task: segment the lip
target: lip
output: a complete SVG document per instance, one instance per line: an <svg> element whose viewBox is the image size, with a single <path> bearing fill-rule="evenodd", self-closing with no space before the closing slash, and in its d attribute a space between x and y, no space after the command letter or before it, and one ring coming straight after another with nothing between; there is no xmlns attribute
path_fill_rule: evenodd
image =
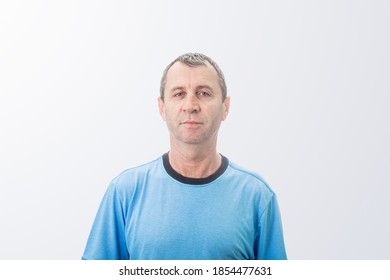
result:
<svg viewBox="0 0 390 280"><path fill-rule="evenodd" d="M186 121L182 122L182 124L187 124L192 125L203 124L201 122L191 121Z"/></svg>
<svg viewBox="0 0 390 280"><path fill-rule="evenodd" d="M188 128L196 128L200 126L201 125L203 124L200 122L189 120L187 121L185 121L181 123L183 125Z"/></svg>

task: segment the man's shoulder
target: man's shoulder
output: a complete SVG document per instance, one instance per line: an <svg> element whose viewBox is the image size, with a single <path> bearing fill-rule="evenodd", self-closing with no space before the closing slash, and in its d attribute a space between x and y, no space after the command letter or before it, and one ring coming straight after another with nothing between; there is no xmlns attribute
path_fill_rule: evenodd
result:
<svg viewBox="0 0 390 280"><path fill-rule="evenodd" d="M162 159L161 155L160 157L157 158L153 160L143 164L128 168L121 172L117 177L127 176L129 175L133 175L137 173L143 173L148 172L154 168L155 168L158 166Z"/></svg>
<svg viewBox="0 0 390 280"><path fill-rule="evenodd" d="M260 175L260 174L252 170L246 168L242 166L235 163L236 162L229 161L229 165L233 170L233 171L238 173L241 176L252 178L252 179L257 180L264 181L264 180Z"/></svg>
<svg viewBox="0 0 390 280"><path fill-rule="evenodd" d="M263 177L258 173L254 171L241 166L229 160L230 176L241 182L245 185L247 186L251 186L254 188L274 194L273 190L270 187Z"/></svg>
<svg viewBox="0 0 390 280"><path fill-rule="evenodd" d="M162 160L161 156L152 161L133 167L126 169L120 173L112 180L111 185L115 185L116 187L120 187L126 185L128 185L140 180L145 180L145 177L149 174L154 174L159 171L158 170L160 166Z"/></svg>

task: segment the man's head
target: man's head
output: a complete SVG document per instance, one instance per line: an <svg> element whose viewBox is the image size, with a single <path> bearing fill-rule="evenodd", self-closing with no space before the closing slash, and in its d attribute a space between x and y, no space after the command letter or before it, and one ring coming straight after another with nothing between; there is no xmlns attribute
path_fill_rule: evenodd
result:
<svg viewBox="0 0 390 280"><path fill-rule="evenodd" d="M216 145L217 135L218 130L222 121L226 119L230 106L230 98L226 96L226 87L222 73L216 64L209 57L199 54L185 54L176 59L165 69L161 84L161 95L158 99L158 103L160 114L167 124L171 137L171 143L203 144L207 147Z"/></svg>
<svg viewBox="0 0 390 280"><path fill-rule="evenodd" d="M219 81L219 85L222 93L222 100L224 101L227 96L227 89L223 73L217 64L209 57L203 54L199 53L187 53L180 56L171 62L166 68L163 73L160 86L160 96L163 101L164 99L164 94L167 74L170 69L175 63L180 62L188 66L193 67L210 64L214 68L217 73Z"/></svg>

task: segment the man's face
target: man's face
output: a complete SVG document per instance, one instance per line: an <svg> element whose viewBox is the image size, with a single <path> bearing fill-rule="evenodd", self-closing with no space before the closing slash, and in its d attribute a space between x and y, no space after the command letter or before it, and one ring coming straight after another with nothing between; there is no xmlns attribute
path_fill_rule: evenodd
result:
<svg viewBox="0 0 390 280"><path fill-rule="evenodd" d="M219 85L217 71L209 64L191 67L177 61L169 70L167 74L164 95L164 101L159 97L159 110L162 117L167 124L171 137L171 141L176 141L188 144L203 144L212 141L216 141L218 130L222 121L225 120L228 113L230 101L229 96L223 101L221 89Z"/></svg>

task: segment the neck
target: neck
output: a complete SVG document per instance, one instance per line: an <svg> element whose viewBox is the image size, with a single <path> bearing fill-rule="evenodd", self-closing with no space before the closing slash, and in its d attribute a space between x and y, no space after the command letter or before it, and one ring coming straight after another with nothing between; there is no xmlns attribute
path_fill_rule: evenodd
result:
<svg viewBox="0 0 390 280"><path fill-rule="evenodd" d="M206 149L202 148L197 145L191 145L185 149L179 149L175 146L171 144L171 149L169 153L169 160L170 164L175 171L184 176L190 178L205 178L213 174L217 171L221 164L221 155L216 152L216 148L215 144L211 149Z"/></svg>

